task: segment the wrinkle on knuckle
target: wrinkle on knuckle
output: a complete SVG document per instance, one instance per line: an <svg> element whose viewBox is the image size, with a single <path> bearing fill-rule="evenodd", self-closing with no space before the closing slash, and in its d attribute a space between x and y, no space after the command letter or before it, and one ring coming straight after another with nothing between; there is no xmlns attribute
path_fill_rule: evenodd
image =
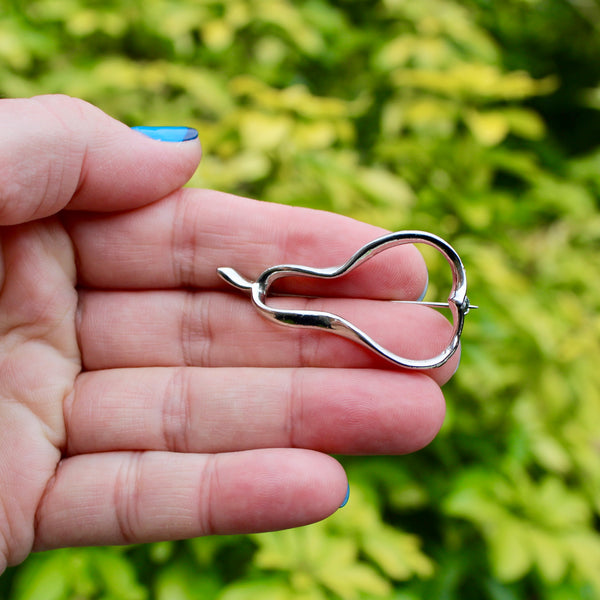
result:
<svg viewBox="0 0 600 600"><path fill-rule="evenodd" d="M213 298L211 294L188 291L185 295L182 305L180 323L180 342L182 362L185 366L210 366L212 362L212 352L215 336L211 318L213 311Z"/></svg>
<svg viewBox="0 0 600 600"><path fill-rule="evenodd" d="M99 136L99 132L94 132L95 135L82 135L82 130L92 129L94 122L90 115L100 110L83 100L69 96L60 95L42 96L32 99L44 110L46 118L54 122L54 128L59 134L60 144L54 143L53 148L52 161L48 163L48 175L46 179L46 189L44 195L52 197L64 207L79 191L84 185L87 174L86 164L88 163L89 145L88 140ZM61 155L61 160L56 159L58 149Z"/></svg>
<svg viewBox="0 0 600 600"><path fill-rule="evenodd" d="M202 366L210 366L212 363L212 349L214 345L215 335L211 317L213 310L212 304L213 300L211 294L199 294L195 296L191 316L189 322L190 327L189 332L189 341L191 364Z"/></svg>
<svg viewBox="0 0 600 600"><path fill-rule="evenodd" d="M206 461L199 478L200 491L198 495L200 499L198 513L199 530L201 535L213 535L218 533L218 526L216 520L216 506L221 494L220 489L221 487L218 475L218 467L219 459L218 455L208 455Z"/></svg>
<svg viewBox="0 0 600 600"><path fill-rule="evenodd" d="M183 297L180 316L180 330L179 335L182 361L183 365L188 366L192 365L192 354L194 310L193 302L194 297L191 291L185 291Z"/></svg>
<svg viewBox="0 0 600 600"><path fill-rule="evenodd" d="M190 447L190 401L189 397L190 381L190 372L186 367L176 368L166 388L162 404L161 423L162 438L164 446L168 451L179 452L188 452Z"/></svg>
<svg viewBox="0 0 600 600"><path fill-rule="evenodd" d="M198 211L193 211L193 203L189 195L179 192L174 196L175 208L173 219L171 246L171 255L175 282L179 285L186 286L194 286L196 269L199 226L197 222L199 218Z"/></svg>
<svg viewBox="0 0 600 600"><path fill-rule="evenodd" d="M141 493L143 477L143 452L129 453L124 457L115 479L113 497L115 522L120 540L126 544L134 543L138 537L138 533L141 529Z"/></svg>

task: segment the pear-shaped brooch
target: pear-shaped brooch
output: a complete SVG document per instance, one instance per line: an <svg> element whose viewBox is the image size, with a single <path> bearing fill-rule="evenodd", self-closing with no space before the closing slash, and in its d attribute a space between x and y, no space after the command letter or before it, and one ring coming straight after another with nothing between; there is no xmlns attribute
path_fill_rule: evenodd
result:
<svg viewBox="0 0 600 600"><path fill-rule="evenodd" d="M264 317L278 324L290 327L315 329L330 332L358 343L398 366L410 369L431 369L441 366L449 360L459 347L465 317L471 308L478 308L469 304L465 268L457 252L442 238L424 231L398 231L378 238L363 246L342 265L328 268L315 268L301 265L285 264L269 267L254 281L250 281L230 267L220 267L217 272L224 280L236 288L250 295L252 303ZM419 304L427 306L448 308L452 314L453 329L448 345L435 356L423 359L413 359L400 356L382 346L358 327L341 316L325 311L302 310L275 308L267 304L270 287L276 280L290 276L303 276L328 280L342 277L378 254L390 248L406 244L423 244L433 247L442 254L450 266L452 273L452 285L447 302L400 301L406 304Z"/></svg>

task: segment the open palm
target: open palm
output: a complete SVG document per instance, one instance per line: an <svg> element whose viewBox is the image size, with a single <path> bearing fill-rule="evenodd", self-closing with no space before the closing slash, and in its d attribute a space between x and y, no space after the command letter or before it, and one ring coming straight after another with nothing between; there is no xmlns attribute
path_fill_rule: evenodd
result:
<svg viewBox="0 0 600 600"><path fill-rule="evenodd" d="M0 101L0 121L7 133L0 145L4 157L0 172L0 504L0 570L25 558L30 551L72 545L131 543L209 534L276 529L310 523L336 511L348 488L343 468L326 453L405 453L423 446L436 434L444 415L440 386L456 368L456 360L428 374L391 369L363 349L334 336L278 328L257 315L248 300L220 282L215 268L229 265L253 277L269 265L288 262L327 267L342 262L362 244L382 233L378 229L335 215L253 201L207 190L180 190L197 165L201 151L197 142L168 143L149 140L86 104L63 97L45 97L24 101ZM394 337L406 353L432 355L449 327L435 312L420 307L390 306L381 299L418 297L427 279L424 264L414 247L398 248L335 288L336 297L287 301L307 302L346 314L384 340ZM309 282L296 282L299 291L314 294Z"/></svg>

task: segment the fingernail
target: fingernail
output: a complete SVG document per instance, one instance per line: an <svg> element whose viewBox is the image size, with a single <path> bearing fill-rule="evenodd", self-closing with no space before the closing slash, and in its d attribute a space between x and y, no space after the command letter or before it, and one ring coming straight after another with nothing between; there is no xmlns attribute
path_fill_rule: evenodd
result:
<svg viewBox="0 0 600 600"><path fill-rule="evenodd" d="M350 489L349 484L347 490L347 491L342 503L341 504L339 508L341 509L341 508L345 507L348 502L350 493Z"/></svg>
<svg viewBox="0 0 600 600"><path fill-rule="evenodd" d="M198 132L196 129L187 127L170 127L160 126L156 127L150 126L136 126L131 128L141 133L152 139L165 142L181 142L193 140L198 138Z"/></svg>
<svg viewBox="0 0 600 600"><path fill-rule="evenodd" d="M462 356L459 350L458 357L458 358L456 366L451 376L452 378L456 374L460 366L462 357Z"/></svg>
<svg viewBox="0 0 600 600"><path fill-rule="evenodd" d="M425 286L421 294L417 300L419 302L423 301L428 291L429 277L427 273L427 278Z"/></svg>

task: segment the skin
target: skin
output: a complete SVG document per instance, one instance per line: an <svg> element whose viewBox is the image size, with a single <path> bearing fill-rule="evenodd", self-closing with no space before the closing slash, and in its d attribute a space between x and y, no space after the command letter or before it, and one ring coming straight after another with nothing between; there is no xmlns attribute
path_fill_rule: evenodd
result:
<svg viewBox="0 0 600 600"><path fill-rule="evenodd" d="M317 266L338 265L364 243L384 233L379 229L337 215L250 200L208 190L181 189L198 165L201 153L199 142L168 143L150 140L82 101L59 95L22 100L0 100L0 400L0 571L25 559L30 552L67 546L145 542L203 535L272 530L302 525L325 518L339 507L347 491L346 473L328 453L400 454L419 450L435 436L444 418L444 402L440 387L456 369L458 356L436 371L418 372L397 369L356 345L335 336L278 327L260 317L246 297L222 282L215 273L218 266L233 266L248 277L255 277L267 266L288 262ZM428 280L424 263L416 248L405 246L388 251L327 290L317 290L311 281L283 282L297 293L325 296L319 299L293 299L288 302L340 312L387 344L415 357L436 354L448 336L449 324L434 311L418 306L392 305L384 299L416 299Z"/></svg>

